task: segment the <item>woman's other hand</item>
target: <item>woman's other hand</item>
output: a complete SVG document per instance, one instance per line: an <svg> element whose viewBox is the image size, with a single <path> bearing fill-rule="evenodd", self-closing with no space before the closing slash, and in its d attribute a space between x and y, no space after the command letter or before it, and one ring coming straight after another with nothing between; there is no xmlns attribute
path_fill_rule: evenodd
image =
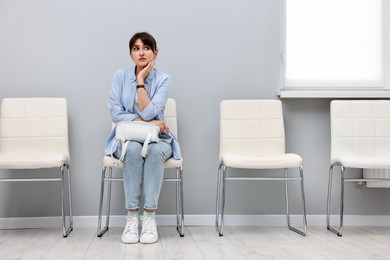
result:
<svg viewBox="0 0 390 260"><path fill-rule="evenodd" d="M166 134L167 134L171 133L169 132L169 128L167 124L165 123L167 122L157 120L154 120L150 122L153 123L158 126L159 126L160 130L160 135L165 129Z"/></svg>

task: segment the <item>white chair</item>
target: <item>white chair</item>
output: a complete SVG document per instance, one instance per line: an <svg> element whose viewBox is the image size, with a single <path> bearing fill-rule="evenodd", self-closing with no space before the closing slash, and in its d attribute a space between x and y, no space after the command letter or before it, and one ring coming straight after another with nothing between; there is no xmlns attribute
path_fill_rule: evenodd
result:
<svg viewBox="0 0 390 260"><path fill-rule="evenodd" d="M343 227L344 197L344 184L347 182L353 182L384 181L380 179L345 178L346 168L386 169L390 168L390 100L332 100L330 107L331 131L331 163L329 171L329 177L327 203L327 229L342 237ZM335 165L341 168L340 178L341 182L340 201L340 226L338 231L331 227L330 221L332 183L333 169Z"/></svg>
<svg viewBox="0 0 390 260"><path fill-rule="evenodd" d="M1 103L0 128L0 169L29 169L60 168L59 177L37 178L32 177L24 178L1 178L0 182L33 182L37 181L52 182L60 182L61 186L60 190L61 196L62 224L63 236L67 237L69 233L73 230L73 224L71 190L70 181L68 131L67 101L63 98L4 98ZM66 199L65 193L66 191L64 178L65 172L65 167L67 174L67 183L69 218L69 228L66 227L65 209Z"/></svg>
<svg viewBox="0 0 390 260"><path fill-rule="evenodd" d="M111 187L112 181L123 181L123 177L118 177L116 178L112 177L112 169L122 169L124 164L116 160L114 164L112 156L104 156L103 160L103 164L101 184L101 192L99 204L99 212L97 232L97 236L100 237L109 229L110 207L111 199ZM183 196L183 172L182 167L183 159L175 160L174 158L170 158L165 163L165 169L176 169L176 178L164 177L164 181L172 182L176 182L176 208L177 230L182 238L184 235L184 219ZM164 111L165 118L170 130L178 138L177 123L177 118L176 103L174 99L169 98ZM103 204L105 189L105 183L107 183L106 220L105 228L101 228L102 220ZM108 169L108 175L107 172L107 167Z"/></svg>
<svg viewBox="0 0 390 260"><path fill-rule="evenodd" d="M221 237L223 234L226 185L226 181L253 181L262 180L266 181L273 180L284 181L285 187L285 201L287 221L289 229L294 231L301 235L305 236L307 227L305 203L303 179L302 158L298 155L290 153L285 153L285 137L282 107L282 103L278 100L225 100L220 103L220 162L218 170L216 212L216 229ZM299 181L301 185L301 191L303 222L303 231L297 229L291 226L288 199L288 181ZM280 169L284 170L284 176L259 177L235 176L227 177L227 169L265 169L269 170ZM300 177L288 177L288 168L299 168L300 173Z"/></svg>

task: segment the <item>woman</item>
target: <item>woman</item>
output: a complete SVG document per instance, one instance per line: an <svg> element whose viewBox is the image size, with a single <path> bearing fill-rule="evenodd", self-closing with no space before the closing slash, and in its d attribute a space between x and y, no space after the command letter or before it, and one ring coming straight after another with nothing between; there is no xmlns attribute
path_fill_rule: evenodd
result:
<svg viewBox="0 0 390 260"><path fill-rule="evenodd" d="M143 121L155 124L160 127L160 135L164 135L162 139L167 140L148 144L147 155L144 159L141 155L142 144L133 140L128 144L123 162L123 174L125 197L125 207L128 211L126 225L121 238L123 243L155 243L158 239L157 227L155 219L155 213L163 180L164 168L164 162L172 156L176 159L181 159L179 145L176 138L169 131L169 127L164 121L164 108L167 101L171 83L171 77L153 66L158 53L156 41L149 33L142 32L134 34L129 43L130 54L135 66L118 70L114 74L109 94L109 107L113 123L124 121ZM105 154L109 155L114 151L113 155L119 159L122 148L120 144L112 149L115 133L114 128L107 141L105 147ZM142 184L143 182L144 207L142 219L142 231L139 235L139 204Z"/></svg>

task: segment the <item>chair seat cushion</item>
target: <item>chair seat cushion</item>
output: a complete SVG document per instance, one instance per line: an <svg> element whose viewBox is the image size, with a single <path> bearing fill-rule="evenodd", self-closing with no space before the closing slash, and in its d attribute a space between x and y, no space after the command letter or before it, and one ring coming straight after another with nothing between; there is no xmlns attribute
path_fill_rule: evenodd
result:
<svg viewBox="0 0 390 260"><path fill-rule="evenodd" d="M389 169L390 167L390 157L383 157L377 156L373 157L369 156L370 157L346 157L332 158L331 162L332 164L338 162L340 162L344 167L351 168L356 168L377 169Z"/></svg>
<svg viewBox="0 0 390 260"><path fill-rule="evenodd" d="M296 154L290 153L288 154L277 155L271 156L249 156L230 154L222 154L221 158L227 167L237 168L252 169L267 169L290 168L296 168L301 166L302 162L302 158Z"/></svg>
<svg viewBox="0 0 390 260"><path fill-rule="evenodd" d="M0 155L0 169L29 169L50 168L60 167L65 164L69 164L70 160L69 155L61 154L56 155L32 156L16 156Z"/></svg>
<svg viewBox="0 0 390 260"><path fill-rule="evenodd" d="M118 160L114 158L114 162L113 159L109 156L104 156L103 160L103 164L105 167L118 168L123 168L123 163ZM178 160L176 160L172 158L169 158L165 163L164 167L167 168L174 168L181 167L182 165L183 160L182 159Z"/></svg>

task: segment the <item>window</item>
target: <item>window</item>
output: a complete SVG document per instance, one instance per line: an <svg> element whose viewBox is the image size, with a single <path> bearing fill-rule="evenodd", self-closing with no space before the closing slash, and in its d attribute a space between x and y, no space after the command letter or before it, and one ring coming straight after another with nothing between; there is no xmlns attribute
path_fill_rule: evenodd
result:
<svg viewBox="0 0 390 260"><path fill-rule="evenodd" d="M384 29L385 25L383 17L384 7L381 0L284 0L283 39L281 66L281 78L280 97L377 97L390 96L390 92L385 83L384 58Z"/></svg>

